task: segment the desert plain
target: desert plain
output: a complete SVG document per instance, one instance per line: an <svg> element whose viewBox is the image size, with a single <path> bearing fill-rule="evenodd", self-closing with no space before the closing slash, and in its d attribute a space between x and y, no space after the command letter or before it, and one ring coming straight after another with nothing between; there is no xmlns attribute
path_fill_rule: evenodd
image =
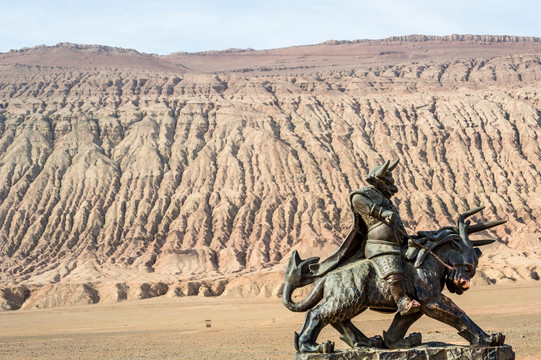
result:
<svg viewBox="0 0 541 360"><path fill-rule="evenodd" d="M287 311L278 298L264 299L259 298L245 299L221 297L214 298L188 297L176 298L160 297L137 301L37 310L28 310L0 313L0 358L5 359L275 359L293 359L295 354L293 343L293 333L299 330L304 318L304 314ZM460 296L450 296L479 325L486 331L503 331L506 335L506 343L512 346L517 355L517 359L541 359L541 344L538 337L541 332L541 287L534 283L475 287ZM456 334L455 329L424 316L410 330L423 332L423 342L433 341L464 345L466 341ZM356 318L354 323L367 334L371 336L382 333L390 324L393 316L367 311ZM346 349L347 345L340 341L337 332L330 326L322 331L319 339L335 341L338 349ZM210 320L211 327L206 328L206 320Z"/></svg>

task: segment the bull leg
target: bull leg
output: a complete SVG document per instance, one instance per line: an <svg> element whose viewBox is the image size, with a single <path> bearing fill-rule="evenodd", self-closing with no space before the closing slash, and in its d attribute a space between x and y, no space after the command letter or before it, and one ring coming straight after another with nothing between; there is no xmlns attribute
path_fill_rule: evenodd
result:
<svg viewBox="0 0 541 360"><path fill-rule="evenodd" d="M505 337L502 333L488 334L485 332L476 324L450 299L441 293L440 295L426 299L422 301L422 312L435 319L443 322L453 327L458 330L458 334L470 342L471 345L478 345L499 346L504 344Z"/></svg>
<svg viewBox="0 0 541 360"><path fill-rule="evenodd" d="M367 347L374 347L381 348L383 343L383 339L380 335L370 338L369 338L363 333L349 320L346 320L341 322L333 324L332 325L341 335L340 339L344 341L348 345L353 348L358 347L366 346Z"/></svg>
<svg viewBox="0 0 541 360"><path fill-rule="evenodd" d="M318 310L319 306L315 308L307 311L304 324L296 340L296 347L298 351L303 353L308 352L329 353L334 351L334 342L328 341L321 344L315 343L320 332L325 325L322 321Z"/></svg>
<svg viewBox="0 0 541 360"><path fill-rule="evenodd" d="M387 348L407 348L416 346L421 344L422 340L421 334L416 332L411 334L405 338L404 337L411 325L423 315L420 311L409 315L402 315L399 313L396 314L387 332L384 331L383 335L384 342Z"/></svg>

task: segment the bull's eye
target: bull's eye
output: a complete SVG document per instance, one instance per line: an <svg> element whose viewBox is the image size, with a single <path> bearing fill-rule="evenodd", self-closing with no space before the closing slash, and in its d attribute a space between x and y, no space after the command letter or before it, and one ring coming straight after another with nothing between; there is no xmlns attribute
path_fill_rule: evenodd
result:
<svg viewBox="0 0 541 360"><path fill-rule="evenodd" d="M471 264L465 264L465 266L466 272L471 273L473 272L474 268Z"/></svg>

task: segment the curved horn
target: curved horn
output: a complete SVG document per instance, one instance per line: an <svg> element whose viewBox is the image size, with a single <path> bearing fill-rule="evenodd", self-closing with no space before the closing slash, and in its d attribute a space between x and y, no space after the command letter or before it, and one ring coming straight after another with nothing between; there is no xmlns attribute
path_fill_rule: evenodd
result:
<svg viewBox="0 0 541 360"><path fill-rule="evenodd" d="M388 170L392 172L398 163L399 161L399 159L395 160L389 167Z"/></svg>
<svg viewBox="0 0 541 360"><path fill-rule="evenodd" d="M390 162L388 159L380 168L376 173L375 176L378 178L383 178L385 175L389 167Z"/></svg>
<svg viewBox="0 0 541 360"><path fill-rule="evenodd" d="M465 218L469 217L485 209L485 206L481 206L483 207L479 207L471 209L463 213L462 215Z"/></svg>
<svg viewBox="0 0 541 360"><path fill-rule="evenodd" d="M494 220L496 221L491 221L474 225L468 227L467 231L468 233L469 234L488 229L502 224L507 222L507 220Z"/></svg>
<svg viewBox="0 0 541 360"><path fill-rule="evenodd" d="M497 240L491 239L484 239L482 240L470 240L470 241L474 247L476 247L491 244L495 242Z"/></svg>

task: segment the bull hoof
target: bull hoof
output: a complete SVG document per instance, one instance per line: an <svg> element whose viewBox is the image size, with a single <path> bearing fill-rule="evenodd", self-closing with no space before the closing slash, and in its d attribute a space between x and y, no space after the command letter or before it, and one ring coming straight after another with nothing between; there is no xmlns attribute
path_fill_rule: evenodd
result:
<svg viewBox="0 0 541 360"><path fill-rule="evenodd" d="M484 335L474 339L470 344L473 346L500 346L504 345L505 339L505 335L502 333L492 333L485 336Z"/></svg>
<svg viewBox="0 0 541 360"><path fill-rule="evenodd" d="M387 348L392 349L405 348L409 348L417 346L422 343L422 335L417 332L412 333L406 337L399 340L395 342L391 342L386 332L384 332L384 343Z"/></svg>
<svg viewBox="0 0 541 360"><path fill-rule="evenodd" d="M422 342L422 337L421 333L417 332L414 332L404 339L409 342L409 347L414 347L420 345Z"/></svg>
<svg viewBox="0 0 541 360"><path fill-rule="evenodd" d="M318 345L318 346L316 350L317 353L332 353L334 350L334 342L330 341L326 341Z"/></svg>
<svg viewBox="0 0 541 360"><path fill-rule="evenodd" d="M500 346L504 345L505 339L505 335L502 333L491 333L490 336L489 344L487 345L494 346Z"/></svg>
<svg viewBox="0 0 541 360"><path fill-rule="evenodd" d="M382 336L378 335L375 336L370 338L370 346L376 348L383 348L384 341Z"/></svg>

